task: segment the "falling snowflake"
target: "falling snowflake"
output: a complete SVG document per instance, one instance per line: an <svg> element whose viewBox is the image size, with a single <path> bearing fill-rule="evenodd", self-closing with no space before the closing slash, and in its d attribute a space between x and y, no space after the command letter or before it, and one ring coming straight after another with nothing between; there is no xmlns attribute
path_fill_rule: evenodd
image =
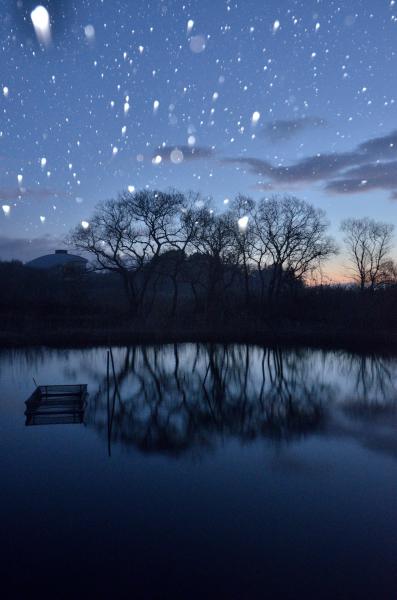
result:
<svg viewBox="0 0 397 600"><path fill-rule="evenodd" d="M48 46L51 41L50 16L47 9L43 6L39 4L31 13L31 18L36 35L39 42L46 46Z"/></svg>
<svg viewBox="0 0 397 600"><path fill-rule="evenodd" d="M245 232L247 228L248 224L248 220L249 220L248 216L244 216L238 219L238 227L240 232Z"/></svg>
<svg viewBox="0 0 397 600"><path fill-rule="evenodd" d="M273 32L275 33L279 30L280 26L281 25L279 20L275 20L273 24Z"/></svg>
<svg viewBox="0 0 397 600"><path fill-rule="evenodd" d="M176 148L170 152L170 159L172 163L176 164L180 164L183 161L184 157L183 153L180 149Z"/></svg>
<svg viewBox="0 0 397 600"><path fill-rule="evenodd" d="M95 29L93 25L89 24L84 27L84 32L87 40L89 41L93 41L95 38Z"/></svg>
<svg viewBox="0 0 397 600"><path fill-rule="evenodd" d="M195 35L197 36L192 36L190 40L190 48L192 52L197 54L200 53L204 51L206 47L206 41L204 36L202 35Z"/></svg>

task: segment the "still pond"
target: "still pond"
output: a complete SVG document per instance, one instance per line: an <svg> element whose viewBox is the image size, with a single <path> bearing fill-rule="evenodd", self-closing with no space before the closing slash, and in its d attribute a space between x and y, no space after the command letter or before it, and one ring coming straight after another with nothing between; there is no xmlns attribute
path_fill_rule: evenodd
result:
<svg viewBox="0 0 397 600"><path fill-rule="evenodd" d="M397 358L379 355L363 356L342 351L270 349L257 346L184 344L106 349L63 350L47 349L2 350L0 356L1 584L7 598L31 595L75 598L79 596L145 598L331 598L336 599L397 598ZM49 409L38 400L30 413L25 403L39 385L87 385L83 402Z"/></svg>

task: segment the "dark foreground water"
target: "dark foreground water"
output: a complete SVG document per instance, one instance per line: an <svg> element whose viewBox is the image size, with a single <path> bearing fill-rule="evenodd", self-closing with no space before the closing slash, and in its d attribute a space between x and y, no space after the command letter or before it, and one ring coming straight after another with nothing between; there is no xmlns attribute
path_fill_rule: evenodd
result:
<svg viewBox="0 0 397 600"><path fill-rule="evenodd" d="M24 597L193 598L384 598L397 599L397 360L374 356L365 358L342 352L272 350L251 346L170 345L158 347L113 348L108 390L106 349L4 351L0 354L1 578L1 597ZM25 401L35 388L33 377L38 384L88 383L89 396L82 424L25 426Z"/></svg>

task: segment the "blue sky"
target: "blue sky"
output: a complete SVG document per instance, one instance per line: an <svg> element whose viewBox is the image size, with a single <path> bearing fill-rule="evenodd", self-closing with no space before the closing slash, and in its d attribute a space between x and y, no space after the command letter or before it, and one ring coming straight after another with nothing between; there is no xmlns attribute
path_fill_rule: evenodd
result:
<svg viewBox="0 0 397 600"><path fill-rule="evenodd" d="M5 0L0 27L2 62L0 73L0 204L10 208L0 211L0 258L33 256L62 236L83 219L88 221L96 202L115 196L128 186L199 191L213 196L215 206L223 211L224 201L240 192L257 198L274 193L292 193L326 210L335 237L341 218L366 215L396 224L397 196L397 5L392 1L225 1L129 1L125 0L43 1L51 20L51 42L47 45L38 42L30 15L38 2ZM259 113L259 120L252 122L253 113Z"/></svg>

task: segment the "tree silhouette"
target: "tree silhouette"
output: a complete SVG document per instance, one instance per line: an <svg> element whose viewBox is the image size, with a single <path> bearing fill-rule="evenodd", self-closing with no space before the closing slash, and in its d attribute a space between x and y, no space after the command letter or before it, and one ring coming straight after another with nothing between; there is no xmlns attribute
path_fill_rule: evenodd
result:
<svg viewBox="0 0 397 600"><path fill-rule="evenodd" d="M346 235L344 239L353 268L355 278L358 282L362 292L367 288L373 291L377 286L388 281L393 274L394 267L388 256L390 251L394 227L393 225L373 220L368 218L354 219L345 219L341 225L341 230Z"/></svg>
<svg viewBox="0 0 397 600"><path fill-rule="evenodd" d="M280 295L282 283L288 273L296 279L301 280L313 269L320 266L322 262L337 252L334 241L325 234L329 225L325 218L324 212L303 201L291 196L280 197L274 196L269 199L263 199L259 202L255 217L255 224L262 243L264 253L269 257L273 272L269 290L269 297Z"/></svg>
<svg viewBox="0 0 397 600"><path fill-rule="evenodd" d="M113 271L121 275L133 315L137 313L142 307L148 286L154 274L155 258L159 257L161 253L174 247L176 242L180 227L178 216L184 202L184 196L175 192L143 191L131 194L127 192L120 195L117 200L109 200L97 206L88 228L78 227L71 234L70 241L75 247L94 256L93 269Z"/></svg>

